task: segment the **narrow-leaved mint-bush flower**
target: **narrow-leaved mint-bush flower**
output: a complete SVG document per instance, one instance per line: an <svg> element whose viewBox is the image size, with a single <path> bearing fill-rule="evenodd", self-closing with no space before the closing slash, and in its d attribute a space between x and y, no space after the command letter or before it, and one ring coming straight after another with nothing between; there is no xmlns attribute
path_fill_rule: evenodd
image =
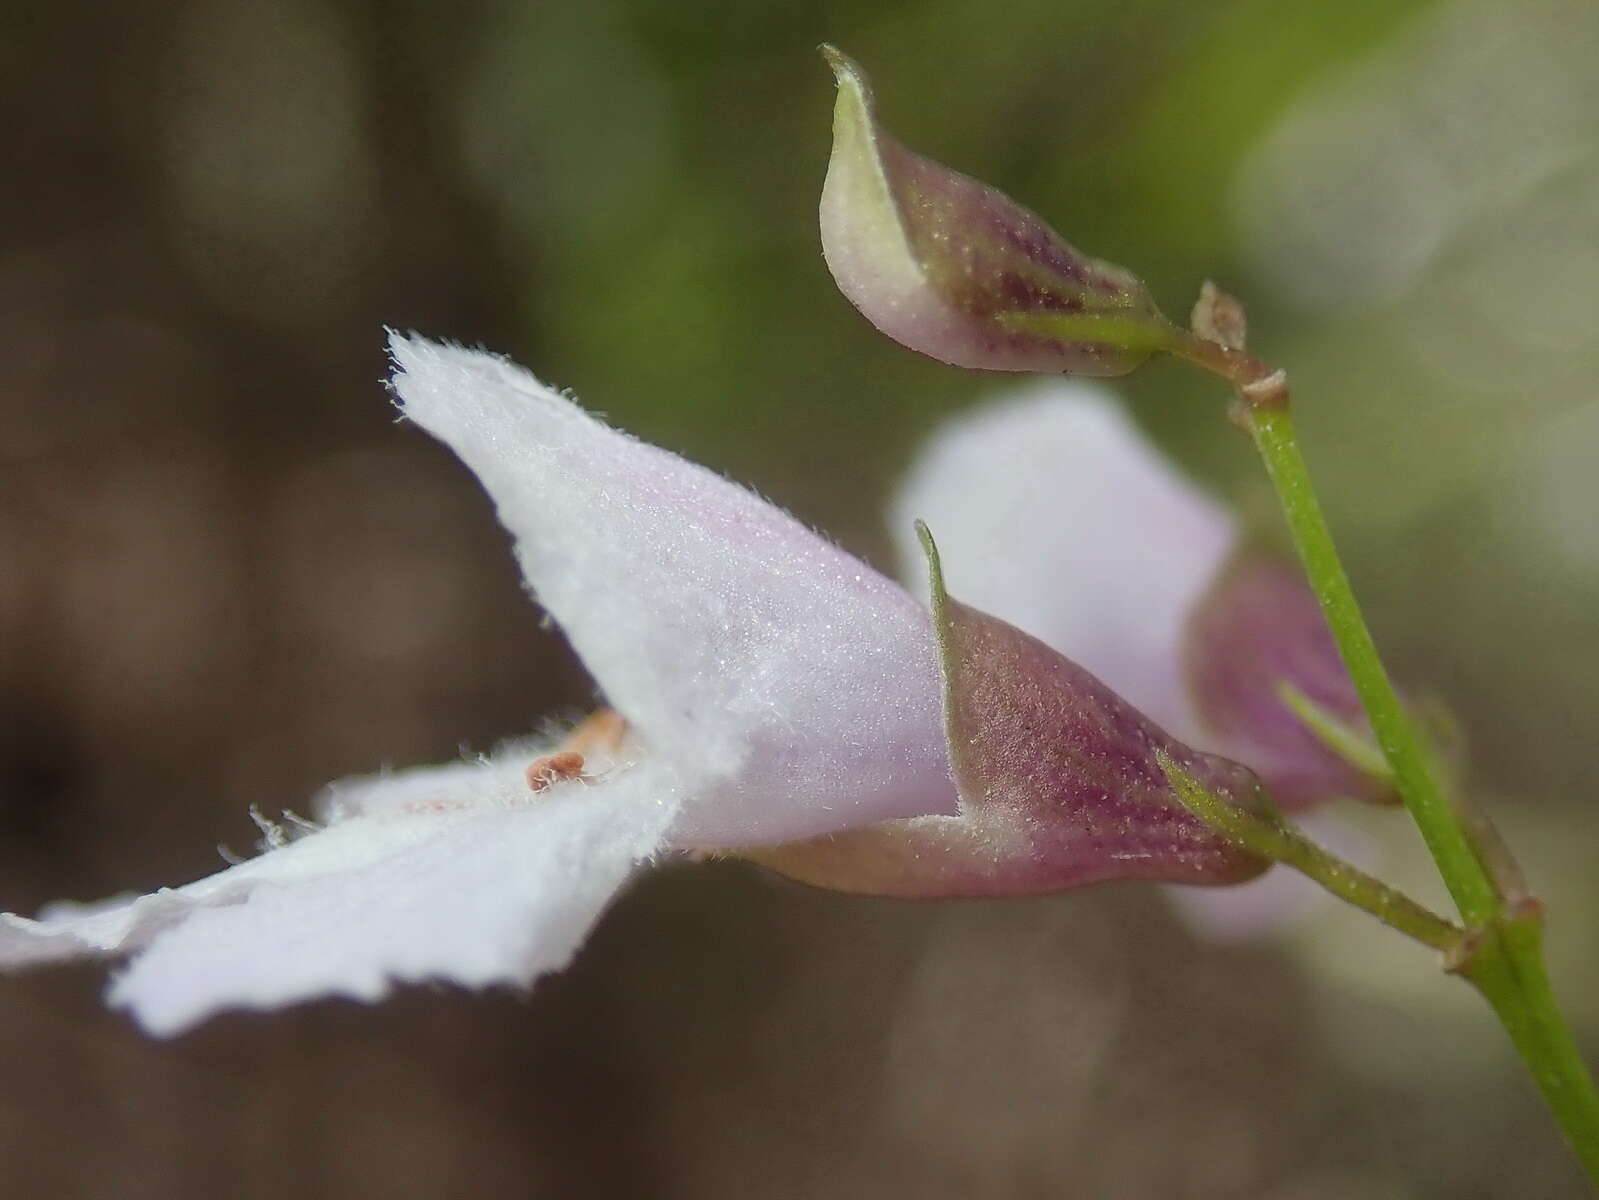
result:
<svg viewBox="0 0 1599 1200"><path fill-rule="evenodd" d="M941 744L937 654L924 603L740 485L607 426L503 358L396 336L394 386L404 414L450 446L483 483L516 541L515 552L534 598L556 620L614 708L623 713L649 751L683 762L697 784L672 828L678 840L708 845L776 841L896 816L954 809L954 794Z"/></svg>
<svg viewBox="0 0 1599 1200"><path fill-rule="evenodd" d="M634 866L673 845L732 845L773 841L904 815L955 811L942 733L937 656L924 604L756 496L708 471L607 427L566 398L497 356L394 336L395 390L403 414L446 442L479 474L513 535L527 581L635 731L614 757L535 793L522 772L552 746L520 744L489 759L337 786L323 807L328 826L192 885L87 910L59 906L39 920L0 916L0 967L88 955L134 956L109 993L154 1033L174 1033L224 1008L267 1008L324 994L376 999L395 981L444 980L471 986L522 982L563 965Z"/></svg>
<svg viewBox="0 0 1599 1200"><path fill-rule="evenodd" d="M264 854L187 886L94 906L56 905L37 920L0 914L0 969L94 955L130 959L108 994L154 1034L176 1033L225 1008L265 1009L329 994L373 1001L397 982L440 980L472 987L524 983L564 965L635 866L671 849L738 849L897 830L909 822L943 823L952 860L977 865L981 879L960 894L1039 892L1117 876L1227 883L1261 870L1173 802L1153 756L1161 748L1243 804L1255 802L1254 777L1234 764L1204 758L1167 738L1079 668L1012 628L935 593L944 615L938 639L926 604L745 489L605 425L515 365L489 354L394 335L395 391L402 414L448 444L477 475L495 502L533 595L558 621L627 727L578 755L572 745L515 743L488 759L337 784L320 802L321 827L269 838ZM1039 772L1020 764L1030 722L1042 722L1056 740L1031 747ZM817 880L862 891L859 879ZM900 894L948 894L935 885Z"/></svg>

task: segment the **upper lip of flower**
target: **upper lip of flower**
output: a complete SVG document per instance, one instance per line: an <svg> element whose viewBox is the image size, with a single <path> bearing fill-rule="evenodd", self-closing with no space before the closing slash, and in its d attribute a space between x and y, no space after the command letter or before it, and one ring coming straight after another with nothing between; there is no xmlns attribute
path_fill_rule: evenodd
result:
<svg viewBox="0 0 1599 1200"><path fill-rule="evenodd" d="M734 844L781 840L889 817L955 809L941 734L937 659L925 606L895 584L746 490L703 468L611 429L504 359L395 335L390 341L396 364L395 389L405 415L451 446L491 491L531 588L651 754L697 781L673 831L684 842Z"/></svg>
<svg viewBox="0 0 1599 1200"><path fill-rule="evenodd" d="M593 783L564 780L533 794L523 774L528 760L549 747L515 746L489 760L402 773L333 789L330 827L184 888L31 920L0 915L0 966L91 954L138 953L110 993L154 1033L176 1032L224 1007L268 1007L324 993L375 999L392 981L443 978L470 985L523 981L563 965L632 868L673 841L729 845L778 840L891 817L956 808L942 737L937 661L925 608L894 584L741 487L604 425L521 369L495 356L394 335L395 384L404 414L453 445L492 492L533 590L640 735L637 760Z"/></svg>

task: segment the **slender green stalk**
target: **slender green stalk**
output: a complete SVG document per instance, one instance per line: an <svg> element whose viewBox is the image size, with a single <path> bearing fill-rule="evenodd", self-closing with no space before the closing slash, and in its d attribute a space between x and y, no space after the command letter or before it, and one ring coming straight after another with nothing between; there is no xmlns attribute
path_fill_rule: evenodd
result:
<svg viewBox="0 0 1599 1200"><path fill-rule="evenodd" d="M1389 785L1393 780L1392 769L1380 748L1372 744L1368 737L1316 702L1291 683L1283 681L1277 687L1278 696L1294 713L1303 725L1321 741L1324 746L1357 770L1374 780Z"/></svg>
<svg viewBox="0 0 1599 1200"><path fill-rule="evenodd" d="M1289 407L1249 407L1246 420L1281 502L1291 535L1379 744L1394 773L1395 782L1466 923L1475 927L1491 923L1500 914L1500 898L1453 806L1437 784L1429 767L1429 754L1401 704L1380 657L1351 588L1300 453Z"/></svg>
<svg viewBox="0 0 1599 1200"><path fill-rule="evenodd" d="M1449 966L1477 987L1500 1019L1593 1184L1599 1190L1599 1095L1554 997L1543 958L1540 906L1528 896L1517 865L1485 814L1444 792L1430 751L1398 699L1351 588L1300 453L1289 408L1286 378L1236 346L1225 347L1174 327L1169 352L1233 383L1239 397L1232 416L1251 433L1279 498L1293 541L1397 786L1469 930L1465 941L1449 955Z"/></svg>
<svg viewBox="0 0 1599 1200"><path fill-rule="evenodd" d="M1493 1008L1524 1062L1528 1065L1547 1103L1591 1181L1599 1191L1599 1096L1554 996L1544 963L1540 915L1535 909L1503 921L1461 969Z"/></svg>
<svg viewBox="0 0 1599 1200"><path fill-rule="evenodd" d="M1297 870L1339 898L1365 910L1398 931L1453 958L1460 954L1469 937L1466 931L1402 893L1313 842L1274 814L1262 815L1247 810L1214 794L1162 751L1156 757L1184 805L1199 818L1254 853Z"/></svg>
<svg viewBox="0 0 1599 1200"><path fill-rule="evenodd" d="M1475 940L1456 967L1483 994L1501 1020L1591 1181L1599 1188L1599 1096L1554 998L1543 959L1539 915L1533 907L1510 913L1467 823L1437 783L1427 748L1403 708L1374 645L1313 490L1286 403L1253 405L1244 391L1243 417L1267 466L1303 564L1400 792Z"/></svg>

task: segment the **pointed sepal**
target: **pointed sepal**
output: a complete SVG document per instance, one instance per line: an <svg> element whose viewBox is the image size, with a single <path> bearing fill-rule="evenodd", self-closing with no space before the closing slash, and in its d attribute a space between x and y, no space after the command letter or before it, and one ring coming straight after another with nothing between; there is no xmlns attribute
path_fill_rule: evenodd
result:
<svg viewBox="0 0 1599 1200"><path fill-rule="evenodd" d="M821 200L820 221L824 257L842 292L880 331L909 348L960 367L1113 376L1129 373L1154 351L1169 344L1173 332L1140 281L1125 269L1087 256L1068 244L1037 216L994 189L905 148L878 124L868 78L854 61L828 45L822 51L838 79L833 146Z"/></svg>
<svg viewBox="0 0 1599 1200"><path fill-rule="evenodd" d="M1176 764L1220 801L1263 816L1272 810L1254 774L1241 765L1193 750L1170 737L1083 669L1024 632L947 596L935 546L925 527L918 527L929 562L933 621L942 663L946 734L960 805L960 815L898 821L754 852L748 855L803 881L838 890L919 898L1034 894L1116 879L1138 879L1195 884L1233 884L1258 876L1270 864L1191 813L1177 793L1164 764Z"/></svg>

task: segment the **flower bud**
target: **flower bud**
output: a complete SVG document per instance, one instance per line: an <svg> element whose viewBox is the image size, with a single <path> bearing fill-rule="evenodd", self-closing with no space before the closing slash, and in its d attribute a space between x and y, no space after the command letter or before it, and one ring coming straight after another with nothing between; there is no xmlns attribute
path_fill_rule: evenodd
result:
<svg viewBox="0 0 1599 1200"><path fill-rule="evenodd" d="M1160 761L1162 754L1219 799L1263 815L1271 809L1252 771L1238 764L1193 750L1172 739L1085 670L1014 627L946 596L932 539L921 529L932 576L932 611L942 659L946 736L960 804L960 815L913 817L745 854L802 881L837 890L914 898L1035 894L1120 878L1200 884L1231 884L1254 878L1270 864L1209 827L1180 801Z"/></svg>
<svg viewBox="0 0 1599 1200"><path fill-rule="evenodd" d="M1038 217L995 190L907 149L877 125L869 83L858 65L831 46L822 49L838 80L833 146L821 200L820 221L824 257L841 291L880 331L909 348L960 367L1113 376L1128 373L1170 340L1171 329L1140 281L1123 268L1088 257L1065 242Z"/></svg>

